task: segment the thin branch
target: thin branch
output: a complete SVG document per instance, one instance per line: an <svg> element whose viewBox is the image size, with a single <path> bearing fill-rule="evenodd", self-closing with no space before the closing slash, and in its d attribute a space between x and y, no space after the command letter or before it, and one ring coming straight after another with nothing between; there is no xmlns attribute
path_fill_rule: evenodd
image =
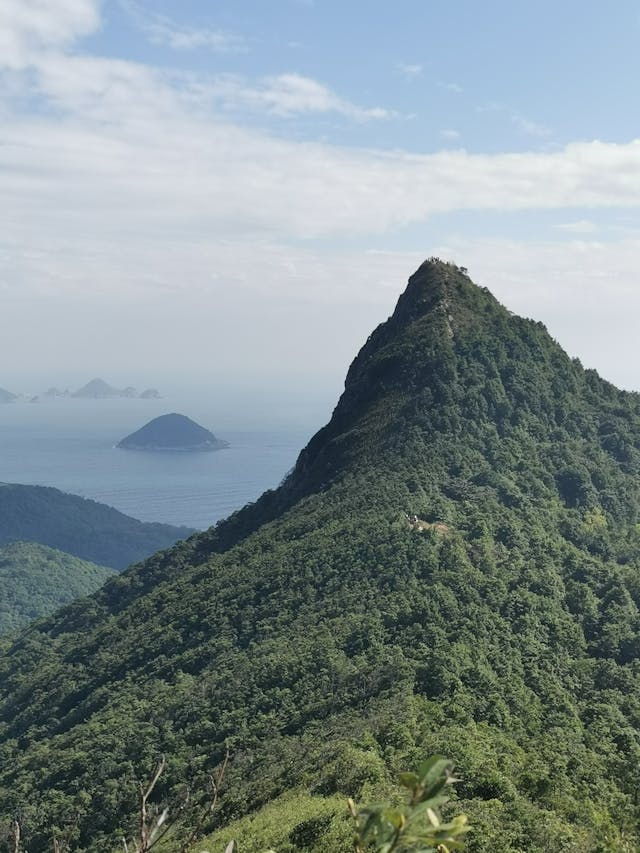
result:
<svg viewBox="0 0 640 853"><path fill-rule="evenodd" d="M219 796L219 790L224 778L229 760L229 751L227 750L223 761L216 771L214 776L210 776L210 782L213 793L212 799L208 806L202 814L198 822L190 835L180 849L179 853L186 853L198 836L206 820L216 808Z"/></svg>
<svg viewBox="0 0 640 853"><path fill-rule="evenodd" d="M166 766L164 755L157 767L153 777L146 788L140 782L140 833L139 840L132 839L134 853L149 853L168 833L180 817L189 802L189 793L171 820L167 820L170 811L166 807L155 821L152 827L149 826L148 801L156 785ZM216 808L219 797L219 791L223 781L229 760L229 753L227 749L223 762L216 770L213 776L209 776L210 784L213 795L209 804L204 810L186 842L181 847L179 853L186 853L200 833L206 820ZM130 853L126 838L122 838L124 853Z"/></svg>
<svg viewBox="0 0 640 853"><path fill-rule="evenodd" d="M141 853L146 853L150 848L150 834L147 822L147 802L166 766L165 758L163 755L151 781L146 790L140 784L140 792L141 796L140 801L140 849Z"/></svg>
<svg viewBox="0 0 640 853"><path fill-rule="evenodd" d="M13 835L13 848L12 853L20 853L21 843L21 829L20 824L18 819L16 818L13 823L12 831Z"/></svg>

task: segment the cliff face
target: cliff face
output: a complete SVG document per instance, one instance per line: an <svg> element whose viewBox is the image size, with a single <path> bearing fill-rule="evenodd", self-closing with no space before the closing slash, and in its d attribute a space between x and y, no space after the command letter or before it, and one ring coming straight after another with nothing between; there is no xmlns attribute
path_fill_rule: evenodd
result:
<svg viewBox="0 0 640 853"><path fill-rule="evenodd" d="M73 850L114 849L137 804L134 779L145 778L160 753L170 761L162 797L175 809L186 784L197 789L228 747L233 755L217 821L224 822L266 807L280 795L310 790L324 803L316 823L305 823L306 849L323 853L340 824L323 823L335 794L356 796L391 785L392 771L414 764L417 756L435 752L451 755L458 765L460 804L476 828L467 845L472 853L561 849L575 853L638 849L640 844L636 790L640 751L640 399L609 384L568 357L539 324L513 316L456 266L430 260L413 276L392 317L375 330L349 369L343 394L327 426L312 438L283 485L215 527L117 577L90 599L74 604L15 638L0 659L0 800L7 815L24 814L30 852L50 849L49 828L73 813ZM256 839L256 850L272 845L267 836Z"/></svg>

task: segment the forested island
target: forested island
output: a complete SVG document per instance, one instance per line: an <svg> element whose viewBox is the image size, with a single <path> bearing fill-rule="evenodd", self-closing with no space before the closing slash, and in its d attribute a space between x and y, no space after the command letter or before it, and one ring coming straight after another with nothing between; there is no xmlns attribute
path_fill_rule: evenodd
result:
<svg viewBox="0 0 640 853"><path fill-rule="evenodd" d="M220 450L229 446L228 442L217 438L214 434L191 419L181 414L171 413L154 418L140 429L122 439L116 446L123 449L157 452L196 452Z"/></svg>

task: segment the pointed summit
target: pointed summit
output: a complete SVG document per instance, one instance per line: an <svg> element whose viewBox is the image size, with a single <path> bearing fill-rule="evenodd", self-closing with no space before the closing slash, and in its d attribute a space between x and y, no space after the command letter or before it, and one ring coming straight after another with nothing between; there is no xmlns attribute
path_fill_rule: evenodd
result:
<svg viewBox="0 0 640 853"><path fill-rule="evenodd" d="M424 262L411 277L391 316L373 331L349 368L343 393L328 425L315 436L302 454L294 475L320 467L312 479L325 482L330 475L325 464L327 453L333 458L328 467L333 471L347 464L349 459L371 459L373 454L379 462L391 442L395 444L399 430L405 429L418 415L419 400L431 410L434 400L444 400L452 393L458 378L459 353L465 352L473 340L490 339L493 334L501 335L511 322L511 315L487 290L474 284L464 268L433 258ZM339 465L335 464L336 453L340 458Z"/></svg>
<svg viewBox="0 0 640 853"><path fill-rule="evenodd" d="M488 291L482 289L475 285L468 276L466 268L435 258L430 258L424 262L410 278L406 289L399 299L395 310L389 322L396 328L415 321L426 314L433 311L440 312L448 318L450 323L453 319L452 312L458 312L467 319L474 308L478 308L485 300L495 301Z"/></svg>

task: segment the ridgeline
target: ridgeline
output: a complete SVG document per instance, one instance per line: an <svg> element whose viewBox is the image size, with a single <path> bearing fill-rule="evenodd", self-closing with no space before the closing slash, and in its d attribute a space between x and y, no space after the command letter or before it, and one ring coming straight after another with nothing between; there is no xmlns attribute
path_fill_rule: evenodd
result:
<svg viewBox="0 0 640 853"><path fill-rule="evenodd" d="M194 532L191 528L158 523L143 522L126 515L107 505L49 487L18 484L0 483L0 546L19 541L34 542L62 551L88 561L120 570L135 562L142 560L157 551L170 546Z"/></svg>
<svg viewBox="0 0 640 853"><path fill-rule="evenodd" d="M473 825L467 844L470 853L631 851L640 848L637 790L640 779L640 396L623 392L567 356L541 324L514 316L452 264L431 259L414 274L392 317L373 332L348 371L345 389L329 423L310 441L284 484L210 530L112 579L99 592L30 627L11 643L0 660L0 798L6 819L20 812L29 853L51 849L51 826L64 827L75 851L115 850L136 819L137 779L147 778L160 753L169 761L156 797L172 808L184 798L185 785L205 792L207 776L229 747L231 759L221 803L210 828L257 813L248 853L275 844L274 833L293 820L285 849L333 853L349 849L349 830L340 812L344 796L382 796L390 791L392 773L435 751L456 759L458 803Z"/></svg>

